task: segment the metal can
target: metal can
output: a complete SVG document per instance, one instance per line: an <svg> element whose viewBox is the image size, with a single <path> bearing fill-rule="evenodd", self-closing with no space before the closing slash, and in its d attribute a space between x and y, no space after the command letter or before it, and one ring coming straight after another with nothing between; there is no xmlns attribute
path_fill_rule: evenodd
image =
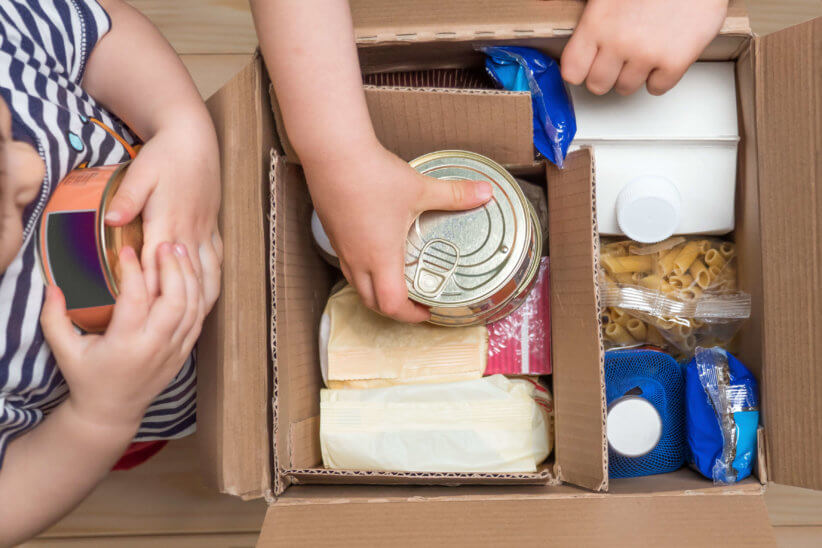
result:
<svg viewBox="0 0 822 548"><path fill-rule="evenodd" d="M68 314L75 325L88 332L102 332L110 321L118 291L118 282L120 278L119 253L124 246L131 246L139 256L142 248L142 222L140 217L123 227L106 226L104 220L108 207L128 168L129 162L122 164L73 170L58 184L45 208L39 225L38 242L38 256L45 283L57 285L64 293Z"/></svg>
<svg viewBox="0 0 822 548"><path fill-rule="evenodd" d="M411 166L424 175L447 180L481 180L490 182L493 190L492 198L485 206L462 212L429 211L420 215L411 226L406 242L405 275L410 299L430 307L431 323L447 326L465 326L493 322L511 313L523 303L536 278L541 254L542 238L536 213L511 174L495 162L481 155L466 151L448 150L426 154L410 162Z"/></svg>

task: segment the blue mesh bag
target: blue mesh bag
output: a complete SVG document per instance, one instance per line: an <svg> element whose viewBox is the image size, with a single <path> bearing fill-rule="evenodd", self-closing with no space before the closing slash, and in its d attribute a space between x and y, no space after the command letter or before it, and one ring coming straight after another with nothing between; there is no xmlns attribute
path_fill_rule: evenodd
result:
<svg viewBox="0 0 822 548"><path fill-rule="evenodd" d="M686 454L684 397L685 384L681 366L669 355L660 351L648 349L622 349L605 352L605 365L606 400L608 405L609 471L609 478L627 478L671 472L683 466ZM646 407L645 416L657 414L649 423L631 416L616 415L620 408L625 408L627 403L639 408ZM627 442L627 447L645 447L637 451L625 451L623 442L617 443L618 436L615 432L619 423L622 439Z"/></svg>

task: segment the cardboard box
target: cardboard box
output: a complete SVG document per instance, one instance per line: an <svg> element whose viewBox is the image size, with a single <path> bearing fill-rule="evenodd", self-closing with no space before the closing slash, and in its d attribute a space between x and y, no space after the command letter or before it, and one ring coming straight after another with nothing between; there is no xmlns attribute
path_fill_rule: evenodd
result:
<svg viewBox="0 0 822 548"><path fill-rule="evenodd" d="M608 481L604 425L603 358L596 279L598 243L595 209L595 170L588 149L574 154L563 171L540 165L517 166L530 157L530 105L518 94L369 89L369 107L383 143L405 157L440 148L474 145L519 173L547 175L550 213L551 301L556 431L555 454L537 474L424 474L350 472L321 469L318 441L320 372L315 331L334 274L312 248L309 221L311 206L302 172L282 133L276 139L266 71L259 56L208 102L220 137L224 190L221 220L226 253L222 298L209 319L200 352L199 430L209 478L219 490L247 498L265 496L270 504L260 540L262 546L320 545L354 546L390 543L395 545L555 543L578 546L623 545L775 545L763 499L763 485L752 478L730 487L715 487L689 470L638 479ZM822 18L763 38L752 36L743 9L733 1L721 34L706 50L702 60L735 60L740 126L736 239L740 253L740 285L753 295L754 310L741 335L741 358L758 376L762 389L763 436L760 444L759 479L822 490L822 366L822 294L819 290L822 249L820 228L822 159L816 150L822 138ZM363 71L477 64L474 42L531 45L558 56L582 10L581 2L512 0L480 6L469 0L389 2L352 1Z"/></svg>

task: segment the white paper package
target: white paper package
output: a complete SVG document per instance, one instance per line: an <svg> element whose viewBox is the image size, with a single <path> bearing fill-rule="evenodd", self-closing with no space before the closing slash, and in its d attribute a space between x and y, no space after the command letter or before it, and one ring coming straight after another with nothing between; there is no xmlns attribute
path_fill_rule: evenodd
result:
<svg viewBox="0 0 822 548"><path fill-rule="evenodd" d="M552 450L552 403L549 391L532 381L495 375L474 380L442 384L406 385L364 390L322 390L320 439L323 461L326 468L377 471L442 472L535 472Z"/></svg>

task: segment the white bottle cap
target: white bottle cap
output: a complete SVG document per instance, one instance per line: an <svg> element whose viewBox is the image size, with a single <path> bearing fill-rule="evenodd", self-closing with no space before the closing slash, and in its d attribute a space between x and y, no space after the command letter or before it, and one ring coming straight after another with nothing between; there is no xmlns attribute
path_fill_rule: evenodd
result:
<svg viewBox="0 0 822 548"><path fill-rule="evenodd" d="M679 190L669 179L659 176L645 175L633 180L621 190L616 200L617 222L622 232L633 240L643 243L655 243L666 239L674 233L680 222L681 200Z"/></svg>
<svg viewBox="0 0 822 548"><path fill-rule="evenodd" d="M311 220L311 228L313 237L316 243L323 252L335 258L337 257L335 252L316 212L317 211L312 211Z"/></svg>
<svg viewBox="0 0 822 548"><path fill-rule="evenodd" d="M610 447L616 452L627 457L638 457L646 454L655 448L662 436L662 420L655 407L647 400L638 396L627 396L616 401L609 407L606 427L607 437Z"/></svg>

